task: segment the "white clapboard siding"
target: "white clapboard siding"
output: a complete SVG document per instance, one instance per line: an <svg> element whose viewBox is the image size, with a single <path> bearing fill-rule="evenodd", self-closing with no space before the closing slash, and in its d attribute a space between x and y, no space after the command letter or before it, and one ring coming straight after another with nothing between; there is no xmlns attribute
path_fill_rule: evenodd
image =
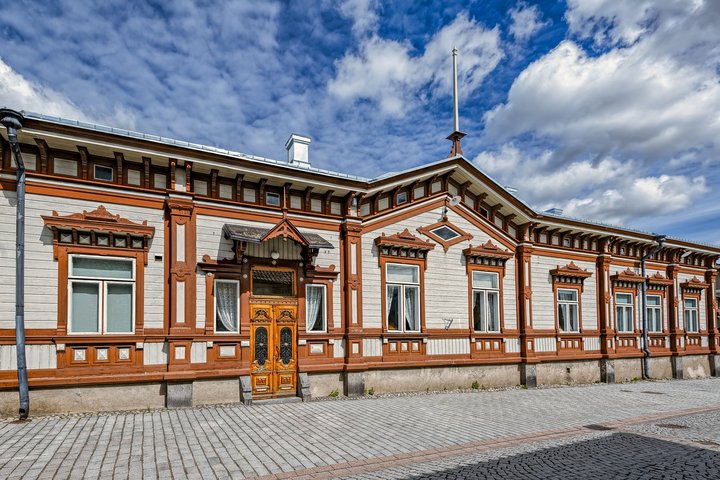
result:
<svg viewBox="0 0 720 480"><path fill-rule="evenodd" d="M155 234L150 243L148 264L145 268L144 321L146 328L161 328L163 324L164 262L154 262L154 255L164 255L164 237L163 210L73 199L28 194L26 198L26 247L25 314L26 328L57 328L58 272L57 263L53 257L51 231L45 227L41 215L51 215L54 209L60 216L94 210L102 203L111 214L118 214L136 223L147 221L149 225L155 227ZM15 250L15 192L6 191L0 198L0 209L4 214L0 216L0 283L4 288L3 296L0 300L0 328L14 328L14 295L7 292L14 292Z"/></svg>
<svg viewBox="0 0 720 480"><path fill-rule="evenodd" d="M508 353L520 353L520 344L519 339L515 338L506 338L505 340L504 338L505 348L505 352Z"/></svg>
<svg viewBox="0 0 720 480"><path fill-rule="evenodd" d="M425 285L425 322L428 329L446 328L450 324L449 329L468 329L469 319L468 277L462 250L471 245L480 245L491 239L487 234L454 212L449 210L447 219L461 229L473 236L472 240L459 243L449 248L447 253L439 244L428 254L427 267L424 273ZM368 328L381 328L384 317L381 307L381 281L377 249L374 244L374 239L382 234L391 235L401 232L406 228L414 235L425 240L430 240L417 231L418 228L436 223L442 219L443 208L440 207L371 232L362 237L363 299L363 325ZM515 298L515 271L513 258L507 262L505 277L503 284L504 319L506 328L516 328L517 320L517 310ZM493 243L498 244L498 241L493 239Z"/></svg>
<svg viewBox="0 0 720 480"><path fill-rule="evenodd" d="M336 339L334 344L333 345L333 357L336 358L343 358L345 355L345 340L340 340Z"/></svg>
<svg viewBox="0 0 720 480"><path fill-rule="evenodd" d="M584 350L587 351L591 351L600 350L600 339L597 337L585 337L583 338L584 344Z"/></svg>
<svg viewBox="0 0 720 480"><path fill-rule="evenodd" d="M552 352L556 351L557 344L556 343L556 339L553 337L543 337L535 339L535 352Z"/></svg>
<svg viewBox="0 0 720 480"><path fill-rule="evenodd" d="M143 353L144 363L146 365L152 365L167 364L168 358L168 344L163 342L144 343Z"/></svg>
<svg viewBox="0 0 720 480"><path fill-rule="evenodd" d="M193 342L191 346L191 363L207 363L207 342Z"/></svg>
<svg viewBox="0 0 720 480"><path fill-rule="evenodd" d="M57 353L55 344L43 345L30 344L26 346L26 363L28 370L41 369L53 369L57 368ZM16 345L0 345L0 370L16 370L17 366Z"/></svg>
<svg viewBox="0 0 720 480"><path fill-rule="evenodd" d="M368 357L378 356L382 356L382 343L380 339L372 339L365 338L363 341L363 356Z"/></svg>
<svg viewBox="0 0 720 480"><path fill-rule="evenodd" d="M321 236L335 247L331 249L320 249L315 260L315 265L321 267L326 267L335 266L335 271L339 272L341 267L340 254L340 236L339 232L335 232L322 230L307 230L303 229L303 231L313 232ZM332 291L333 317L333 323L335 328L340 328L342 319L341 304L341 293L340 274L333 285Z"/></svg>
<svg viewBox="0 0 720 480"><path fill-rule="evenodd" d="M559 258L534 255L531 261L533 328L538 330L547 329L555 329L556 316L555 309L555 301L553 287L553 281L550 271L556 268L569 264L571 260ZM585 279L581 298L582 318L582 329L597 329L597 285L595 263L572 260L576 265L594 274Z"/></svg>
<svg viewBox="0 0 720 480"><path fill-rule="evenodd" d="M440 355L463 354L470 354L470 344L468 338L432 338L427 340L426 351L428 355Z"/></svg>

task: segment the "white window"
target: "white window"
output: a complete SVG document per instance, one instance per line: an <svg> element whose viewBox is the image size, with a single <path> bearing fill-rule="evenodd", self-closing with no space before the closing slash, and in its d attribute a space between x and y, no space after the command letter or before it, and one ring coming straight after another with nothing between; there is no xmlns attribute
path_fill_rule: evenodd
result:
<svg viewBox="0 0 720 480"><path fill-rule="evenodd" d="M684 299L684 316L685 330L689 332L699 332L698 317L698 303L697 299L692 298Z"/></svg>
<svg viewBox="0 0 720 480"><path fill-rule="evenodd" d="M326 285L306 285L306 327L308 332L326 332L327 327L326 304Z"/></svg>
<svg viewBox="0 0 720 480"><path fill-rule="evenodd" d="M473 271L472 276L473 304L473 330L479 332L500 332L499 283L499 276L497 273Z"/></svg>
<svg viewBox="0 0 720 480"><path fill-rule="evenodd" d="M578 290L574 289L558 289L557 292L558 318L558 327L561 332L579 332L579 309Z"/></svg>
<svg viewBox="0 0 720 480"><path fill-rule="evenodd" d="M617 293L615 297L616 303L616 324L618 332L633 332L634 328L633 313L633 295L629 293Z"/></svg>
<svg viewBox="0 0 720 480"><path fill-rule="evenodd" d="M135 290L135 260L122 258L78 256L70 255L69 290L69 334L118 334L134 332Z"/></svg>
<svg viewBox="0 0 720 480"><path fill-rule="evenodd" d="M227 280L217 279L215 283L215 331L219 333L239 333L239 282L236 280Z"/></svg>
<svg viewBox="0 0 720 480"><path fill-rule="evenodd" d="M420 331L420 306L419 267L415 265L408 265L389 263L386 266L386 314L388 331L402 331L415 332Z"/></svg>
<svg viewBox="0 0 720 480"><path fill-rule="evenodd" d="M266 205L273 206L280 206L280 194L271 192L267 192L266 195Z"/></svg>
<svg viewBox="0 0 720 480"><path fill-rule="evenodd" d="M657 295L648 295L646 299L647 321L648 322L647 327L649 332L662 332L662 317L661 296Z"/></svg>
<svg viewBox="0 0 720 480"><path fill-rule="evenodd" d="M113 181L113 168L101 165L94 165L94 177L96 180L109 181Z"/></svg>

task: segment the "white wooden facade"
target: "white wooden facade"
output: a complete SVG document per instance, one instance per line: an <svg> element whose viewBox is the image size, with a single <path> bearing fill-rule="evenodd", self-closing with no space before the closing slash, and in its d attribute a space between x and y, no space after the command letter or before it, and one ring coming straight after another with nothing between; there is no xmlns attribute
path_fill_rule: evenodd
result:
<svg viewBox="0 0 720 480"><path fill-rule="evenodd" d="M334 174L307 167L93 129L30 116L19 135L28 168L26 220L26 307L27 353L31 388L229 379L253 376L258 340L253 334L258 293L247 290L256 265L292 271L293 285L293 305L292 372L312 376L340 374L349 393L359 393L346 379L372 371L430 368L513 365L524 371L533 366L563 362L612 362L618 359L640 361L643 355L640 257L655 245L652 235L535 212L460 156L376 180ZM649 348L655 359L707 358L710 375L720 346L715 292L720 248L668 238L660 252L647 260L648 294L660 297L660 330L649 333ZM67 264L79 256L134 259L133 329L118 333L72 333L70 310L73 301ZM14 336L15 175L6 134L2 131L0 176L0 389L17 389ZM219 332L215 281L237 282L237 329ZM399 304L390 299L388 265L417 267L418 282L402 286ZM310 332L306 285L322 285L324 326ZM497 275L498 283L486 290L473 285L473 271ZM256 241L227 234L229 227L264 236ZM111 181L95 178L97 165L113 171ZM631 328L623 330L616 316L629 311ZM565 300L571 306L559 307L559 289ZM400 328L390 323L397 308ZM448 240L437 236L443 226Z"/></svg>

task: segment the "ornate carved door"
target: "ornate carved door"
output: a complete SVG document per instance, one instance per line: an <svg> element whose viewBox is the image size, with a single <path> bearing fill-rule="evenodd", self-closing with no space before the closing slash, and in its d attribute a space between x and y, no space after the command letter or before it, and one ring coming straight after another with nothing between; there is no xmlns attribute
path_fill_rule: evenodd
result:
<svg viewBox="0 0 720 480"><path fill-rule="evenodd" d="M251 376L253 396L259 398L296 395L297 358L296 345L297 305L283 304L276 305L270 304L251 304Z"/></svg>

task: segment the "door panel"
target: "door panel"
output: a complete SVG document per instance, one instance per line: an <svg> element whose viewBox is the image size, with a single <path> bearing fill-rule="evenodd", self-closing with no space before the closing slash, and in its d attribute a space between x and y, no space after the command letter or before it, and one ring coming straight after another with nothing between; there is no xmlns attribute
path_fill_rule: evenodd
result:
<svg viewBox="0 0 720 480"><path fill-rule="evenodd" d="M251 378L253 393L257 398L279 396L294 395L296 391L297 354L296 349L297 305L251 304Z"/></svg>

